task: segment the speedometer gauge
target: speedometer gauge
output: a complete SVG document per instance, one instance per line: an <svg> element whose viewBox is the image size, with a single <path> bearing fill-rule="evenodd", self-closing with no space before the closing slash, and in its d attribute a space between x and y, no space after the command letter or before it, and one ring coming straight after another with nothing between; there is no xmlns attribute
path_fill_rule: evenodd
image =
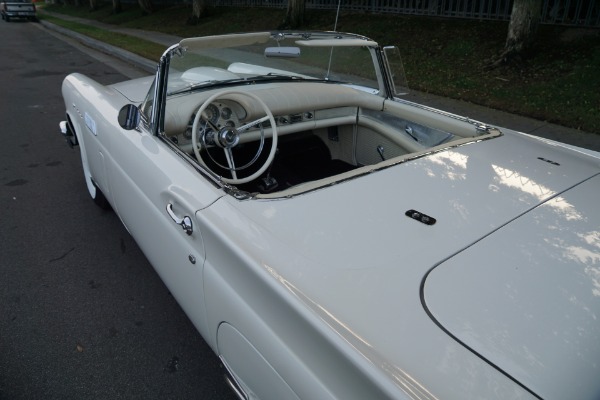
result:
<svg viewBox="0 0 600 400"><path fill-rule="evenodd" d="M220 115L219 111L216 105L212 104L209 104L204 111L203 116L205 118L210 122L216 125L219 119L219 115Z"/></svg>
<svg viewBox="0 0 600 400"><path fill-rule="evenodd" d="M221 111L221 116L222 118L227 120L230 118L232 114L232 110L228 107L224 107Z"/></svg>

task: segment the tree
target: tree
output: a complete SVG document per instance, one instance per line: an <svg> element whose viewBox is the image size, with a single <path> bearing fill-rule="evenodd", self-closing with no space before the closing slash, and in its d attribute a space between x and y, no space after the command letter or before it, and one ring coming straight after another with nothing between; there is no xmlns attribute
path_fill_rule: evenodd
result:
<svg viewBox="0 0 600 400"><path fill-rule="evenodd" d="M514 0L513 7L509 24L507 37L504 50L498 58L491 64L494 67L507 62L516 57L522 56L525 52L531 48L541 17L541 0Z"/></svg>
<svg viewBox="0 0 600 400"><path fill-rule="evenodd" d="M192 14L188 20L188 24L193 25L198 24L201 18L207 15L209 7L211 6L210 0L192 0Z"/></svg>
<svg viewBox="0 0 600 400"><path fill-rule="evenodd" d="M299 28L304 23L305 15L305 0L288 0L286 15L283 26L287 28Z"/></svg>
<svg viewBox="0 0 600 400"><path fill-rule="evenodd" d="M98 0L89 0L90 11L96 11L98 8Z"/></svg>
<svg viewBox="0 0 600 400"><path fill-rule="evenodd" d="M119 0L112 0L112 12L113 14L117 14L121 12L122 10L121 1Z"/></svg>
<svg viewBox="0 0 600 400"><path fill-rule="evenodd" d="M138 3L140 7L145 14L151 14L153 11L153 6L151 0L138 0Z"/></svg>

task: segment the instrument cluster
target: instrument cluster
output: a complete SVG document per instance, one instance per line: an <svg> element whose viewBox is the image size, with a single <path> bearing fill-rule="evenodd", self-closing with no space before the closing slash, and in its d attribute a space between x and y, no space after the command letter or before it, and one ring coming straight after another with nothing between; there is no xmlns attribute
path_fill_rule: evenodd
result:
<svg viewBox="0 0 600 400"><path fill-rule="evenodd" d="M213 130L213 127L220 129L224 127L233 127L240 126L240 121L246 118L247 113L242 106L235 102L226 100L220 100L210 104L205 108L202 122L201 122L199 130L201 135L205 130ZM187 128L183 135L185 139L191 140L192 136L192 128L196 113L193 113L188 122Z"/></svg>

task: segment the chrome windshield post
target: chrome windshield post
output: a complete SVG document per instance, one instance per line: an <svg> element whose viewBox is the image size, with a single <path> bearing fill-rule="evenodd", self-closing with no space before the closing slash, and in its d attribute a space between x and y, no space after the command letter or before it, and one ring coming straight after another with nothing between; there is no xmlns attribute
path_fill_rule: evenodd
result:
<svg viewBox="0 0 600 400"><path fill-rule="evenodd" d="M154 89L154 107L152 108L150 126L150 131L155 135L164 130L164 118L166 103L168 76L170 61L173 55L179 55L183 54L183 50L178 43L168 48L163 54L160 59L156 73Z"/></svg>

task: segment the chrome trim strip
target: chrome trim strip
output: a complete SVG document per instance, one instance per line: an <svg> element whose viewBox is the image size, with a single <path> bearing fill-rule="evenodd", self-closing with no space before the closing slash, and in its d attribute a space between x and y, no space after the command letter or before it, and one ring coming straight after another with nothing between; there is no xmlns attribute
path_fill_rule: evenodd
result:
<svg viewBox="0 0 600 400"><path fill-rule="evenodd" d="M427 111L457 120L468 123L476 127L477 130L481 133L487 133L495 127L493 127L482 122L466 117L455 114L414 102L396 97L390 100L392 101L404 104ZM387 102L391 99L386 99Z"/></svg>

